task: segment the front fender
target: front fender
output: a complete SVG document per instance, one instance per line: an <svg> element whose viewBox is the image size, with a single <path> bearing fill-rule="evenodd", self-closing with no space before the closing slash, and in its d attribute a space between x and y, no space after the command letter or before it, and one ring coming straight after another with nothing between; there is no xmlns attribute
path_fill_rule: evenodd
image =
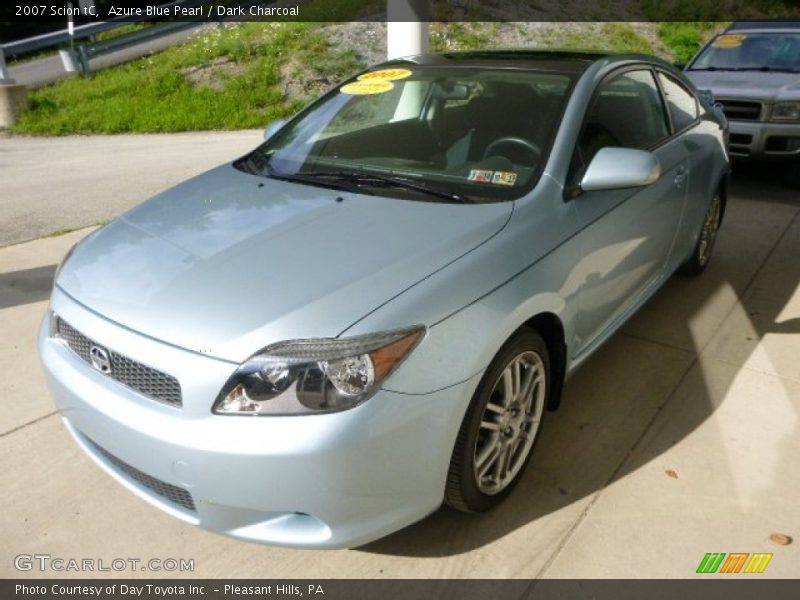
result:
<svg viewBox="0 0 800 600"><path fill-rule="evenodd" d="M573 335L578 303L574 300L581 283L575 267L580 264L581 247L572 203L564 203L559 192L520 203L505 230L480 248L410 289L348 329L347 336L421 323L429 326L426 337L409 358L384 384L385 389L410 394L424 394L463 382L484 370L507 339L528 320L541 313L552 313L561 320L568 346Z"/></svg>

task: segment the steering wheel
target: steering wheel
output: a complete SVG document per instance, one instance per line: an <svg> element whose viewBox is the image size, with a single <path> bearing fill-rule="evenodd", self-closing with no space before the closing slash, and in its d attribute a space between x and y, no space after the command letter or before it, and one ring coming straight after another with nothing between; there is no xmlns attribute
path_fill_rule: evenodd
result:
<svg viewBox="0 0 800 600"><path fill-rule="evenodd" d="M536 160L538 160L542 153L540 148L532 142L524 138L515 136L503 136L490 143L485 150L483 158L486 158L493 155L498 147L505 145L514 145L521 146L534 155Z"/></svg>

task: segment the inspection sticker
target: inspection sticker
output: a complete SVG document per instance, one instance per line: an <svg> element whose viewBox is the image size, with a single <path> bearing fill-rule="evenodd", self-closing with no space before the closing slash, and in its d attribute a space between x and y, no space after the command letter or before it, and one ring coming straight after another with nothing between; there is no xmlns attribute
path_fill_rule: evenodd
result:
<svg viewBox="0 0 800 600"><path fill-rule="evenodd" d="M496 171L492 177L492 183L501 185L512 186L515 184L517 177L517 172Z"/></svg>
<svg viewBox="0 0 800 600"><path fill-rule="evenodd" d="M384 69L363 74L358 77L358 80L364 81L369 80L375 80L392 81L406 78L412 75L412 71L407 69L397 68L395 69Z"/></svg>
<svg viewBox="0 0 800 600"><path fill-rule="evenodd" d="M712 44L713 47L718 48L736 48L742 45L743 41L747 39L747 36L743 34L726 34L724 35L720 35Z"/></svg>
<svg viewBox="0 0 800 600"><path fill-rule="evenodd" d="M340 92L352 95L366 95L384 93L394 88L394 84L389 81L384 80L362 81L364 80L348 83L340 88Z"/></svg>
<svg viewBox="0 0 800 600"><path fill-rule="evenodd" d="M468 178L471 181L483 183L491 183L494 172L493 170L471 169Z"/></svg>

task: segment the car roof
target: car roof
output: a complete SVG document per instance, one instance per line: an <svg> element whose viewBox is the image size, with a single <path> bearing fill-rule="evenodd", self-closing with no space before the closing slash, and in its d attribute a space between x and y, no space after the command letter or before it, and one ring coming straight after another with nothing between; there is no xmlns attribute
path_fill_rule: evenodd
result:
<svg viewBox="0 0 800 600"><path fill-rule="evenodd" d="M741 21L732 23L725 31L774 31L778 30L783 31L797 32L800 31L800 20L785 20L781 21L773 20L764 20L762 21Z"/></svg>
<svg viewBox="0 0 800 600"><path fill-rule="evenodd" d="M411 63L423 66L465 66L511 68L533 68L537 69L581 73L594 63L604 59L633 59L645 62L660 62L657 58L645 55L621 54L606 52L559 50L515 49L493 49L489 50L476 50L412 55L388 61L383 65L395 65Z"/></svg>

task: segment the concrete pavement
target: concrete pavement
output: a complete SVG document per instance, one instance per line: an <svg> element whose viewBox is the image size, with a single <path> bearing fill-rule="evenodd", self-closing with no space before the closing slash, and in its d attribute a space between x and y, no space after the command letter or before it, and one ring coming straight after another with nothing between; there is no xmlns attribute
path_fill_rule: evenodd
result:
<svg viewBox="0 0 800 600"><path fill-rule="evenodd" d="M0 136L0 247L48 234L55 231L87 226L110 219L158 192L217 165L241 156L261 142L263 133L260 129L246 131L140 135L44 137Z"/></svg>
<svg viewBox="0 0 800 600"><path fill-rule="evenodd" d="M35 331L45 307L52 273L62 254L88 230L0 249L0 330L6 350L0 357L0 460L0 493L5 511L0 524L0 577L41 576L38 572L17 573L12 558L21 553L48 553L54 557L103 558L194 558L196 577L324 578L329 577L691 577L706 552L774 552L765 574L723 577L800 577L800 469L800 419L800 290L800 200L797 193L774 185L768 174L737 175L725 222L709 270L698 279L673 278L569 383L560 411L547 414L535 455L519 487L503 506L486 515L468 516L444 508L414 526L360 549L327 552L288 550L246 544L192 528L137 499L94 466L69 439L46 392L35 355ZM121 577L187 575L124 571L102 575ZM769 540L771 533L786 533L796 541L783 547ZM78 578L84 573L48 573Z"/></svg>

